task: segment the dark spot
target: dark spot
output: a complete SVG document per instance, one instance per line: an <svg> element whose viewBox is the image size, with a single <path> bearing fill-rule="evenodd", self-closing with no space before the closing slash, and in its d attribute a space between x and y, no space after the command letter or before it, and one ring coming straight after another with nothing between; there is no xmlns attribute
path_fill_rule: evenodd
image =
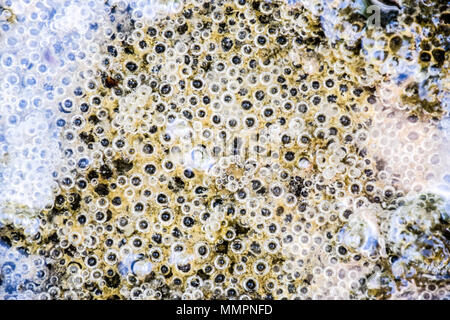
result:
<svg viewBox="0 0 450 320"><path fill-rule="evenodd" d="M129 171L133 168L133 163L127 160L123 159L117 159L113 161L113 163L119 175L123 174Z"/></svg>
<svg viewBox="0 0 450 320"><path fill-rule="evenodd" d="M107 185L102 183L97 186L96 185L95 192L101 196L107 196L109 193L108 187Z"/></svg>
<svg viewBox="0 0 450 320"><path fill-rule="evenodd" d="M183 189L185 185L185 182L179 177L175 177L174 180L175 182L177 187L181 189Z"/></svg>
<svg viewBox="0 0 450 320"><path fill-rule="evenodd" d="M99 177L98 173L96 171L92 170L88 173L88 175L87 176L89 180L98 179Z"/></svg>
<svg viewBox="0 0 450 320"><path fill-rule="evenodd" d="M376 168L379 172L380 171L384 170L386 163L384 160L380 159L378 160L376 160Z"/></svg>
<svg viewBox="0 0 450 320"><path fill-rule="evenodd" d="M138 65L137 67L136 63L129 61L131 62L127 62L126 64L126 68L130 71L133 72L137 70L138 69Z"/></svg>
<svg viewBox="0 0 450 320"><path fill-rule="evenodd" d="M422 52L420 55L420 60L423 62L429 62L431 59L431 55L427 52Z"/></svg>
<svg viewBox="0 0 450 320"><path fill-rule="evenodd" d="M186 23L182 25L177 28L177 32L182 35L183 34L187 32L188 30L188 26Z"/></svg>
<svg viewBox="0 0 450 320"><path fill-rule="evenodd" d="M88 119L88 120L90 123L95 125L99 123L100 121L96 115L91 115Z"/></svg>
<svg viewBox="0 0 450 320"><path fill-rule="evenodd" d="M99 171L101 176L105 179L109 179L113 174L112 170L106 165L101 165Z"/></svg>
<svg viewBox="0 0 450 320"><path fill-rule="evenodd" d="M242 235L246 235L250 230L250 228L248 228L244 227L238 223L237 223L233 226L237 236Z"/></svg>
<svg viewBox="0 0 450 320"><path fill-rule="evenodd" d="M118 85L118 81L109 76L106 76L102 77L102 82L105 87L109 89L110 89L117 86Z"/></svg>
<svg viewBox="0 0 450 320"><path fill-rule="evenodd" d="M300 197L302 195L302 191L304 187L304 179L298 176L294 177L292 177L289 183L288 189L289 187L289 192L294 194L296 197Z"/></svg>
<svg viewBox="0 0 450 320"><path fill-rule="evenodd" d="M95 140L94 136L90 133L89 134L85 132L81 132L79 136L82 141L86 144L88 144L94 142Z"/></svg>
<svg viewBox="0 0 450 320"><path fill-rule="evenodd" d="M115 273L112 277L105 276L104 279L106 283L106 285L110 288L114 288L112 289L118 288L121 281L120 282L120 278L119 274Z"/></svg>
<svg viewBox="0 0 450 320"><path fill-rule="evenodd" d="M226 52L230 50L233 46L233 42L230 38L226 37L221 40L221 45L222 49Z"/></svg>
<svg viewBox="0 0 450 320"><path fill-rule="evenodd" d="M224 241L221 243L216 244L215 249L216 252L220 254L227 254L228 250L228 241Z"/></svg>
<svg viewBox="0 0 450 320"><path fill-rule="evenodd" d="M432 54L434 58L440 67L442 65L445 60L445 51L441 49L434 49L432 52Z"/></svg>
<svg viewBox="0 0 450 320"><path fill-rule="evenodd" d="M71 195L73 198L73 200L70 206L73 211L75 211L79 209L80 208L81 196L77 193L72 193Z"/></svg>

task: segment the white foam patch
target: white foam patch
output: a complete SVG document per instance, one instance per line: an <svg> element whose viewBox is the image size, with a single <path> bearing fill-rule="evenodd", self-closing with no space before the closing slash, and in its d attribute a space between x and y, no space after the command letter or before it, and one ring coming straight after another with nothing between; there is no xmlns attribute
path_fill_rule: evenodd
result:
<svg viewBox="0 0 450 320"><path fill-rule="evenodd" d="M53 198L52 189L57 186L51 174L55 170L54 160L60 156L58 143L57 139L53 136L54 128L40 112L34 112L25 117L21 123L13 127L7 129L4 135L8 147L7 152L3 153L1 176L2 182L0 189L0 204L6 201L19 204L32 208L42 208L46 205L51 202Z"/></svg>

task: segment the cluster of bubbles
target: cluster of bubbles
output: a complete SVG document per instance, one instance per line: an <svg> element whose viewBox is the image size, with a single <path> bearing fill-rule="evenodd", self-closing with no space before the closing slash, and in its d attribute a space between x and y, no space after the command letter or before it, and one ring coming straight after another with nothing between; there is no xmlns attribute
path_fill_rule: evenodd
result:
<svg viewBox="0 0 450 320"><path fill-rule="evenodd" d="M445 179L449 165L448 148L448 140L439 127L423 120L415 114L405 113L395 108L389 103L378 107L374 121L369 134L370 152L377 161L377 166L380 171L379 177L405 192L412 190L418 192L433 190L436 185L442 187L446 184Z"/></svg>
<svg viewBox="0 0 450 320"><path fill-rule="evenodd" d="M0 234L1 298L104 299L281 299L448 298L449 221L446 195L450 181L448 177L446 124L448 95L446 88L448 13L442 3L422 13L412 10L412 2L390 5L377 1L381 22L370 26L367 3L348 1L300 1L296 2L239 0L133 1L67 1L62 5L48 1L6 1L0 5L1 49L0 60L7 76L2 79L0 126ZM427 62L421 50L430 54Z"/></svg>
<svg viewBox="0 0 450 320"><path fill-rule="evenodd" d="M58 290L57 286L58 278L50 275L50 271L46 264L45 259L37 254L30 254L26 247L11 248L11 239L4 234L0 240L0 255L1 259L0 280L0 294L3 299L19 299L23 300L32 299L48 299L55 290ZM11 231L10 236L16 239L21 235Z"/></svg>
<svg viewBox="0 0 450 320"><path fill-rule="evenodd" d="M59 187L54 179L57 174L57 161L61 156L57 118L60 111L55 107L64 97L72 95L73 78L69 75L76 72L78 64L88 60L90 47L85 44L92 40L96 33L94 26L99 12L90 4L78 1L60 3L24 0L26 1L2 1L0 8L0 39L1 43L0 64L3 75L0 81L1 90L0 141L1 182L0 193L2 206L26 205L31 209L40 209L53 201L54 190ZM77 16L83 16L83 24L77 21Z"/></svg>

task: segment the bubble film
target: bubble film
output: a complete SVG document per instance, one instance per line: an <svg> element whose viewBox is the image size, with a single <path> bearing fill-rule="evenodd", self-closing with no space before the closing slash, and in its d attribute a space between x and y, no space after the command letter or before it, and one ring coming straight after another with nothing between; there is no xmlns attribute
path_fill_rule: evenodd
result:
<svg viewBox="0 0 450 320"><path fill-rule="evenodd" d="M450 272L449 69L450 13L447 0L306 0L290 1L218 0L63 1L53 0L0 0L0 299L449 299Z"/></svg>

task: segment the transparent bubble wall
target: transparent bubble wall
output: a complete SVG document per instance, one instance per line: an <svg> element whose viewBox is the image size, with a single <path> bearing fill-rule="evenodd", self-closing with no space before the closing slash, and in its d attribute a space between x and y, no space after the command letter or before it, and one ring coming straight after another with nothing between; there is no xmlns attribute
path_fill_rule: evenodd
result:
<svg viewBox="0 0 450 320"><path fill-rule="evenodd" d="M101 0L0 0L0 299L449 299L450 218L449 125L449 9L446 0L307 0L289 1L217 0L137 1Z"/></svg>

